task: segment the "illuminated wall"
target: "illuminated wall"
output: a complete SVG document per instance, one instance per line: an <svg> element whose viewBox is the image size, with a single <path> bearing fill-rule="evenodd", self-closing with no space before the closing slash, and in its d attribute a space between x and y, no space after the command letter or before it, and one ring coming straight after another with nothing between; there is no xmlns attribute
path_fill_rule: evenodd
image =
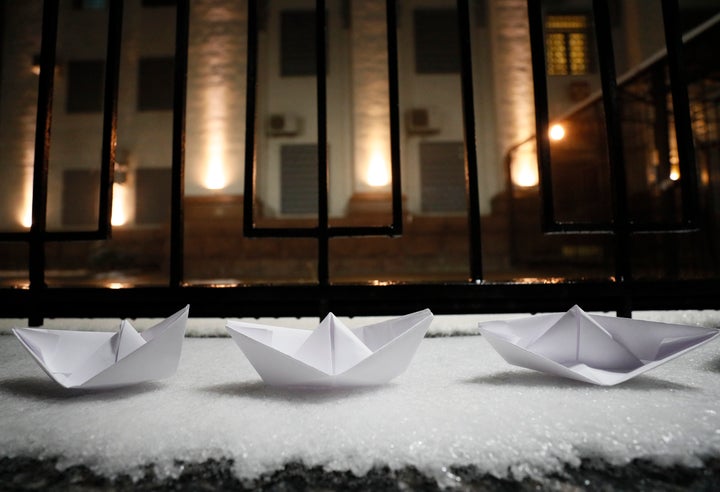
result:
<svg viewBox="0 0 720 492"><path fill-rule="evenodd" d="M39 53L40 46L39 39L36 35L40 28L41 12L41 2L12 2L3 6L6 10L5 24L0 35L3 39L1 44L2 48L0 80L0 226L4 230L21 230L29 225L30 210L32 195L32 168L34 156L34 145L37 89L38 77L33 72L33 53Z"/></svg>
<svg viewBox="0 0 720 492"><path fill-rule="evenodd" d="M354 190L360 192L377 190L387 190L390 182L390 145L387 41L385 6L383 1L374 0L367 2L353 2L352 19L352 75L354 162Z"/></svg>
<svg viewBox="0 0 720 492"><path fill-rule="evenodd" d="M527 18L527 6L525 0L501 0L491 3L493 54L495 85L497 89L497 135L498 147L503 153L535 134L533 87L531 67L531 56L529 42L529 30ZM516 153L511 174L516 183L525 186L537 184L537 163L533 146L524 146Z"/></svg>
<svg viewBox="0 0 720 492"><path fill-rule="evenodd" d="M335 216L343 215L353 194L388 189L389 143L387 63L384 1L350 1L350 24L346 25L340 3L329 3L328 129L330 173L330 213ZM188 80L185 190L187 195L243 194L247 1L197 0L191 2L190 53ZM480 193L483 213L489 213L489 201L505 187L504 157L506 152L535 133L529 36L525 0L500 0L471 3L473 9L486 4L485 25L471 15ZM20 229L28 217L33 156L37 76L32 71L33 56L39 53L41 1L7 2L0 87L0 189L4 206L0 207L0 225L6 229ZM170 168L172 119L171 111L137 111L138 62L145 57L166 57L174 54L174 8L143 8L140 0L125 1L118 122L118 157L128 168L128 180L114 192L118 202L125 196L124 208L115 203L126 224L134 224L133 172L141 168ZM315 77L280 77L278 68L279 12L283 9L312 8L315 2L304 0L276 0L268 3L267 24L260 34L258 142L263 164L258 176L258 191L270 215L279 209L279 152L283 144L317 142ZM62 175L65 169L99 169L100 115L65 114L68 60L104 58L104 12L78 12L69 1L62 3L58 50L48 218L52 228L60 222ZM414 136L402 129L403 185L410 211L419 211L419 142L462 140L461 102L458 75L417 75L413 69L413 8L454 7L455 1L406 0L399 11L400 83L401 111L417 106L435 109L441 127L434 135ZM617 30L618 60L626 67L648 57L656 47L656 33L631 44L629 33L658 20L655 8L651 20L642 20L640 1L622 2L624 24ZM535 148L531 144L515 150L512 173L519 185L534 185L537 181ZM294 136L266 136L266 117L275 114L294 114L301 118L301 131ZM567 81L558 80L558 91L565 91Z"/></svg>
<svg viewBox="0 0 720 492"><path fill-rule="evenodd" d="M245 1L198 0L191 3L191 18L187 108L186 175L185 189L187 195L201 195L209 193L242 194L245 127L245 77L246 71L247 5Z"/></svg>

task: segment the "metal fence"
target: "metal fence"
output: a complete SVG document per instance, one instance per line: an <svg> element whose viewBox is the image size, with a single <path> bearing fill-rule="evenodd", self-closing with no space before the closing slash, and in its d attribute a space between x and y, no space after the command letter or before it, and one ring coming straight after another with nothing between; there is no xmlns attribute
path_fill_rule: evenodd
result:
<svg viewBox="0 0 720 492"><path fill-rule="evenodd" d="M399 140L400 129L396 1L386 0L391 147L392 223L374 227L330 226L328 219L327 108L325 22L326 1L315 1L316 27L318 146L318 223L311 227L260 227L255 221L256 92L259 0L249 0L244 222L238 225L247 237L299 237L316 239L317 282L298 284L189 285L184 279L184 161L190 1L178 0L176 12L169 277L167 285L113 289L97 287L48 287L46 283L46 245L51 242L109 239L113 230L110 224L117 129L119 62L124 1L110 0L103 128L99 222L95 231L47 231L48 172L58 20L58 1L44 0L33 183L32 226L28 232L0 232L0 241L28 243L28 288L0 288L1 316L26 317L36 326L48 317L119 317L162 316L183 305L191 303L193 317L256 316L321 316L330 311L349 316L397 314L428 307L436 313L531 312L564 310L576 303L589 310L612 310L627 317L633 310L720 308L720 277L709 259L708 267L717 273L699 279L665 275L655 278L636 278L633 269L632 238L642 234L679 235L698 230L716 237L717 211L703 201L702 187L698 180L688 86L705 75L694 73L690 82L684 58L688 49L703 53L713 46L701 37L683 46L676 0L662 0L667 55L655 64L666 72L673 117L664 123L673 126L681 175L679 197L681 212L677 221L635 220L629 208L626 175L624 89L644 75L620 83L616 75L608 1L592 1L603 94L568 116L575 119L591 104L603 115L595 123L604 134L609 167L610 212L607 219L591 221L558 219L554 204L553 151L548 136L549 121L542 1L527 1L530 27L543 232L556 235L608 235L614 244L611 259L616 274L604 279L570 280L552 277L533 281L487 281L484 276L478 176L469 6L467 0L457 0L467 192L469 277L463 282L375 282L351 284L334 284L329 277L329 244L332 238L376 235L395 236L403 235L403 210ZM718 152L716 143L699 151Z"/></svg>

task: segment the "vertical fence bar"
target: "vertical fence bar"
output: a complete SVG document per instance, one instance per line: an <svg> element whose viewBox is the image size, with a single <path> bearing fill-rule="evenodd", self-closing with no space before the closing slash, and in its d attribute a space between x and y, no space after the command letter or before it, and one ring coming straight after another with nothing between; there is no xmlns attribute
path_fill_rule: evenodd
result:
<svg viewBox="0 0 720 492"><path fill-rule="evenodd" d="M392 229L395 236L403 233L403 215L401 169L399 98L398 50L397 29L397 4L395 0L386 0L387 45L388 53L388 76L390 127L391 175L392 199Z"/></svg>
<svg viewBox="0 0 720 492"><path fill-rule="evenodd" d="M611 21L607 0L593 0L593 10L596 27L596 34L605 118L612 191L613 225L615 241L615 263L616 281L621 287L621 297L618 315L629 317L632 309L629 298L623 292L623 284L630 282L632 273L630 257L631 251L625 164L621 123L618 102L618 95Z"/></svg>
<svg viewBox="0 0 720 492"><path fill-rule="evenodd" d="M114 168L116 160L117 128L118 96L122 26L123 0L111 0L109 5L108 28L108 42L106 54L105 85L103 112L103 127L101 165L101 181L99 201L99 219L98 230L106 237L110 237L112 230L111 224L114 175Z"/></svg>
<svg viewBox="0 0 720 492"><path fill-rule="evenodd" d="M189 0L177 0L174 74L173 117L171 192L171 215L170 287L181 287L184 275L184 192L186 107L189 30L189 19L190 11Z"/></svg>
<svg viewBox="0 0 720 492"><path fill-rule="evenodd" d="M327 144L327 114L326 41L327 37L325 0L317 0L315 14L315 38L317 90L318 152L318 238L318 281L321 286L329 284L329 243L328 220L328 167Z"/></svg>
<svg viewBox="0 0 720 492"><path fill-rule="evenodd" d="M248 237L254 229L254 212L256 167L255 158L256 139L255 133L257 86L258 30L259 26L257 0L248 0L248 24L246 81L245 154L243 212L243 232Z"/></svg>
<svg viewBox="0 0 720 492"><path fill-rule="evenodd" d="M465 176L468 207L470 280L474 282L480 282L483 278L483 269L481 235L480 205L479 200L477 150L476 146L472 59L470 20L468 0L457 0L457 14L459 26L459 36L461 67L461 85L462 91L465 162Z"/></svg>
<svg viewBox="0 0 720 492"><path fill-rule="evenodd" d="M684 71L682 58L683 44L678 0L662 0L663 21L667 54L667 59L675 127L675 132L680 170L680 181L682 200L683 223L687 226L694 226L698 221L699 207L697 169L696 171L693 137L686 77Z"/></svg>
<svg viewBox="0 0 720 492"><path fill-rule="evenodd" d="M33 170L32 222L29 241L29 278L31 294L34 300L46 288L45 277L45 235L47 227L47 199L53 99L59 8L57 0L45 0L43 6L41 51L35 138L35 148ZM36 301L33 305L33 311L29 319L29 326L40 326L43 322L43 315L40 304Z"/></svg>
<svg viewBox="0 0 720 492"><path fill-rule="evenodd" d="M554 223L555 212L554 207L554 193L553 189L550 144L548 133L549 123L548 90L546 74L545 42L544 38L542 2L538 0L528 0L527 4L529 23L529 33L532 57L531 57L534 91L534 98L536 129L536 147L538 160L539 178L539 187L541 199L542 213L541 218L544 230L550 229ZM507 169L510 170L510 162Z"/></svg>

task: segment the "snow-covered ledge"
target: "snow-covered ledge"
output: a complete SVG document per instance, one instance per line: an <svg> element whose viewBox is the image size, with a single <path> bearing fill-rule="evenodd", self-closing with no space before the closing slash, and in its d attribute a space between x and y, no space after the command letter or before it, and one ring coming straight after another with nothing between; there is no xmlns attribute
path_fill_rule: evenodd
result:
<svg viewBox="0 0 720 492"><path fill-rule="evenodd" d="M368 389L311 391L273 389L264 385L237 347L227 338L186 338L178 372L172 379L116 391L94 392L67 391L52 383L11 336L0 336L0 458L30 457L54 461L59 468L82 464L100 476L143 476L149 464L160 478L180 475L187 463L228 462L234 475L246 481L283 469L287 463L299 463L329 471L349 471L359 476L382 465L392 470L414 468L441 486L462 484L462 478L452 471L469 465L482 474L518 480L525 478L540 480L592 458L617 467L641 458L663 467L678 465L693 468L720 457L720 343L715 341L633 380L615 387L599 387L556 378L507 365L481 336L435 337L423 341L407 372L389 384ZM666 321L711 322L685 316Z"/></svg>

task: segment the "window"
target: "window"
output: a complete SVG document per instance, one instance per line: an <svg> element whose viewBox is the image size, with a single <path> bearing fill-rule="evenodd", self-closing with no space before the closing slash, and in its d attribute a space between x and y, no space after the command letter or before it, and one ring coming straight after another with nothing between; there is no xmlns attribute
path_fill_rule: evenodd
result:
<svg viewBox="0 0 720 492"><path fill-rule="evenodd" d="M317 165L318 161L317 144L293 144L281 146L281 213L286 214L316 214L318 209Z"/></svg>
<svg viewBox="0 0 720 492"><path fill-rule="evenodd" d="M152 225L161 224L169 222L171 206L171 170L164 168L143 168L136 170L136 204L135 223L139 225Z"/></svg>
<svg viewBox="0 0 720 492"><path fill-rule="evenodd" d="M415 61L416 72L420 74L438 74L459 73L460 69L458 22L456 11L452 9L419 9L414 11L414 27Z"/></svg>
<svg viewBox="0 0 720 492"><path fill-rule="evenodd" d="M174 59L170 57L168 58L149 58L141 59L139 64L138 93L138 111L173 110L174 80Z"/></svg>
<svg viewBox="0 0 720 492"><path fill-rule="evenodd" d="M280 16L281 28L281 68L281 76L316 76L315 29L315 12L311 10L289 10L282 12Z"/></svg>
<svg viewBox="0 0 720 492"><path fill-rule="evenodd" d="M452 213L463 212L467 210L465 183L464 149L463 142L426 142L420 144L421 208L423 212L435 212Z"/></svg>
<svg viewBox="0 0 720 492"><path fill-rule="evenodd" d="M157 7L176 6L177 2L176 0L142 0L142 7Z"/></svg>
<svg viewBox="0 0 720 492"><path fill-rule="evenodd" d="M108 0L74 0L73 5L74 10L104 10L107 6Z"/></svg>
<svg viewBox="0 0 720 492"><path fill-rule="evenodd" d="M79 170L67 170L63 172L62 205L62 212L61 216L62 224L66 226L85 226L89 227L96 225L99 206L100 174L99 170Z"/></svg>
<svg viewBox="0 0 720 492"><path fill-rule="evenodd" d="M104 61L91 60L89 61L68 61L67 92L66 107L67 113L81 113L98 112L102 111L103 105L104 79Z"/></svg>
<svg viewBox="0 0 720 492"><path fill-rule="evenodd" d="M589 29L589 21L587 15L548 15L545 22L546 26L546 45L547 71L548 75L583 75L591 72L591 65L588 33Z"/></svg>

